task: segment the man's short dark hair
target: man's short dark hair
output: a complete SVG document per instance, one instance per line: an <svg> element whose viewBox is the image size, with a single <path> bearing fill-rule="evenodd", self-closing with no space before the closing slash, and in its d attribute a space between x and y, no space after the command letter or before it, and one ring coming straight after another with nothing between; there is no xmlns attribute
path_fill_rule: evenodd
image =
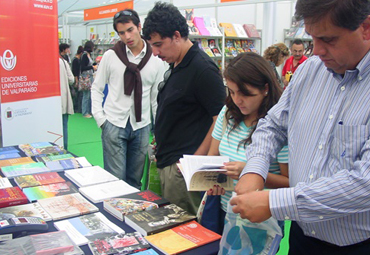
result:
<svg viewBox="0 0 370 255"><path fill-rule="evenodd" d="M70 45L69 45L65 43L61 43L59 46L59 51L60 53L69 48L70 48Z"/></svg>
<svg viewBox="0 0 370 255"><path fill-rule="evenodd" d="M303 0L298 0L296 4L296 9L295 16L298 21L304 19L307 25L307 20L312 24L313 24L328 16L331 21L334 25L339 27L348 29L352 31L356 30L367 17L370 13L370 0Z"/></svg>
<svg viewBox="0 0 370 255"><path fill-rule="evenodd" d="M143 27L143 35L145 39L150 40L152 34L157 33L163 38L169 37L170 38L174 35L175 31L179 31L182 38L187 38L189 34L188 26L185 18L180 12L177 7L169 3L157 2L152 10L148 14L145 20Z"/></svg>
<svg viewBox="0 0 370 255"><path fill-rule="evenodd" d="M121 11L116 13L114 16L113 21L113 26L115 31L118 32L116 27L118 23L120 23L124 24L132 22L137 28L139 26L140 20L139 16L137 12L131 9L125 9Z"/></svg>
<svg viewBox="0 0 370 255"><path fill-rule="evenodd" d="M294 39L292 43L292 46L294 44L299 45L303 45L304 49L305 47L305 46L302 40L300 39Z"/></svg>

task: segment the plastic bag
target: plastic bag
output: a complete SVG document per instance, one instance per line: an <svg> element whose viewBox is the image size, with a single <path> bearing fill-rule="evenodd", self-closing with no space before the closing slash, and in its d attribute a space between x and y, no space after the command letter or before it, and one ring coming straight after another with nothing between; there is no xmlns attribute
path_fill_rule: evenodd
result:
<svg viewBox="0 0 370 255"><path fill-rule="evenodd" d="M276 253L282 238L282 230L278 223L278 221L272 217L261 223L253 223L246 219L242 219L239 214L233 213L232 206L228 202L227 214L226 212L224 231L220 243L220 247L218 255L272 255ZM234 191L232 196L235 196Z"/></svg>

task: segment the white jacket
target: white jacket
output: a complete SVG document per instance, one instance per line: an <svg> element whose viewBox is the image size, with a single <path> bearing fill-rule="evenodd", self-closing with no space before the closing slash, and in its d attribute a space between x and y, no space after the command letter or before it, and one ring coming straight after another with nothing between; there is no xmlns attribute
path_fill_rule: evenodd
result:
<svg viewBox="0 0 370 255"><path fill-rule="evenodd" d="M63 59L59 58L60 78L61 99L62 105L62 114L74 114L72 97L71 94L70 90L69 85L74 83L74 77L67 61Z"/></svg>

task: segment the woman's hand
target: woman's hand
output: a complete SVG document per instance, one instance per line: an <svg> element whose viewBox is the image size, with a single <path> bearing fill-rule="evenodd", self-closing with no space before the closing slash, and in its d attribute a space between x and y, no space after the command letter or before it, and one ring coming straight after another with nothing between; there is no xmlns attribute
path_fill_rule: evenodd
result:
<svg viewBox="0 0 370 255"><path fill-rule="evenodd" d="M225 192L224 188L223 188L218 185L214 185L213 189L209 189L207 192L207 194L208 196L213 195L224 195L225 193Z"/></svg>
<svg viewBox="0 0 370 255"><path fill-rule="evenodd" d="M224 169L226 169L227 170L226 175L230 176L233 179L238 180L240 175L240 174L244 168L246 164L245 162L235 161L233 162L228 162L224 163Z"/></svg>

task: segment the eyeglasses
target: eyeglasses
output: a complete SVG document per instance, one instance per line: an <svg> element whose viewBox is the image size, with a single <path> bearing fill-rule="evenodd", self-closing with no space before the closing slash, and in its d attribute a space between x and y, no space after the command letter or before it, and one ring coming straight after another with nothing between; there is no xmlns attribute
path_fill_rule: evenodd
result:
<svg viewBox="0 0 370 255"><path fill-rule="evenodd" d="M158 90L159 92L163 90L167 81L169 78L171 74L172 70L170 67L164 74L164 80L159 83L158 86Z"/></svg>
<svg viewBox="0 0 370 255"><path fill-rule="evenodd" d="M130 11L125 10L117 12L114 16L114 19L116 19L120 17L121 16L131 16L134 14Z"/></svg>

